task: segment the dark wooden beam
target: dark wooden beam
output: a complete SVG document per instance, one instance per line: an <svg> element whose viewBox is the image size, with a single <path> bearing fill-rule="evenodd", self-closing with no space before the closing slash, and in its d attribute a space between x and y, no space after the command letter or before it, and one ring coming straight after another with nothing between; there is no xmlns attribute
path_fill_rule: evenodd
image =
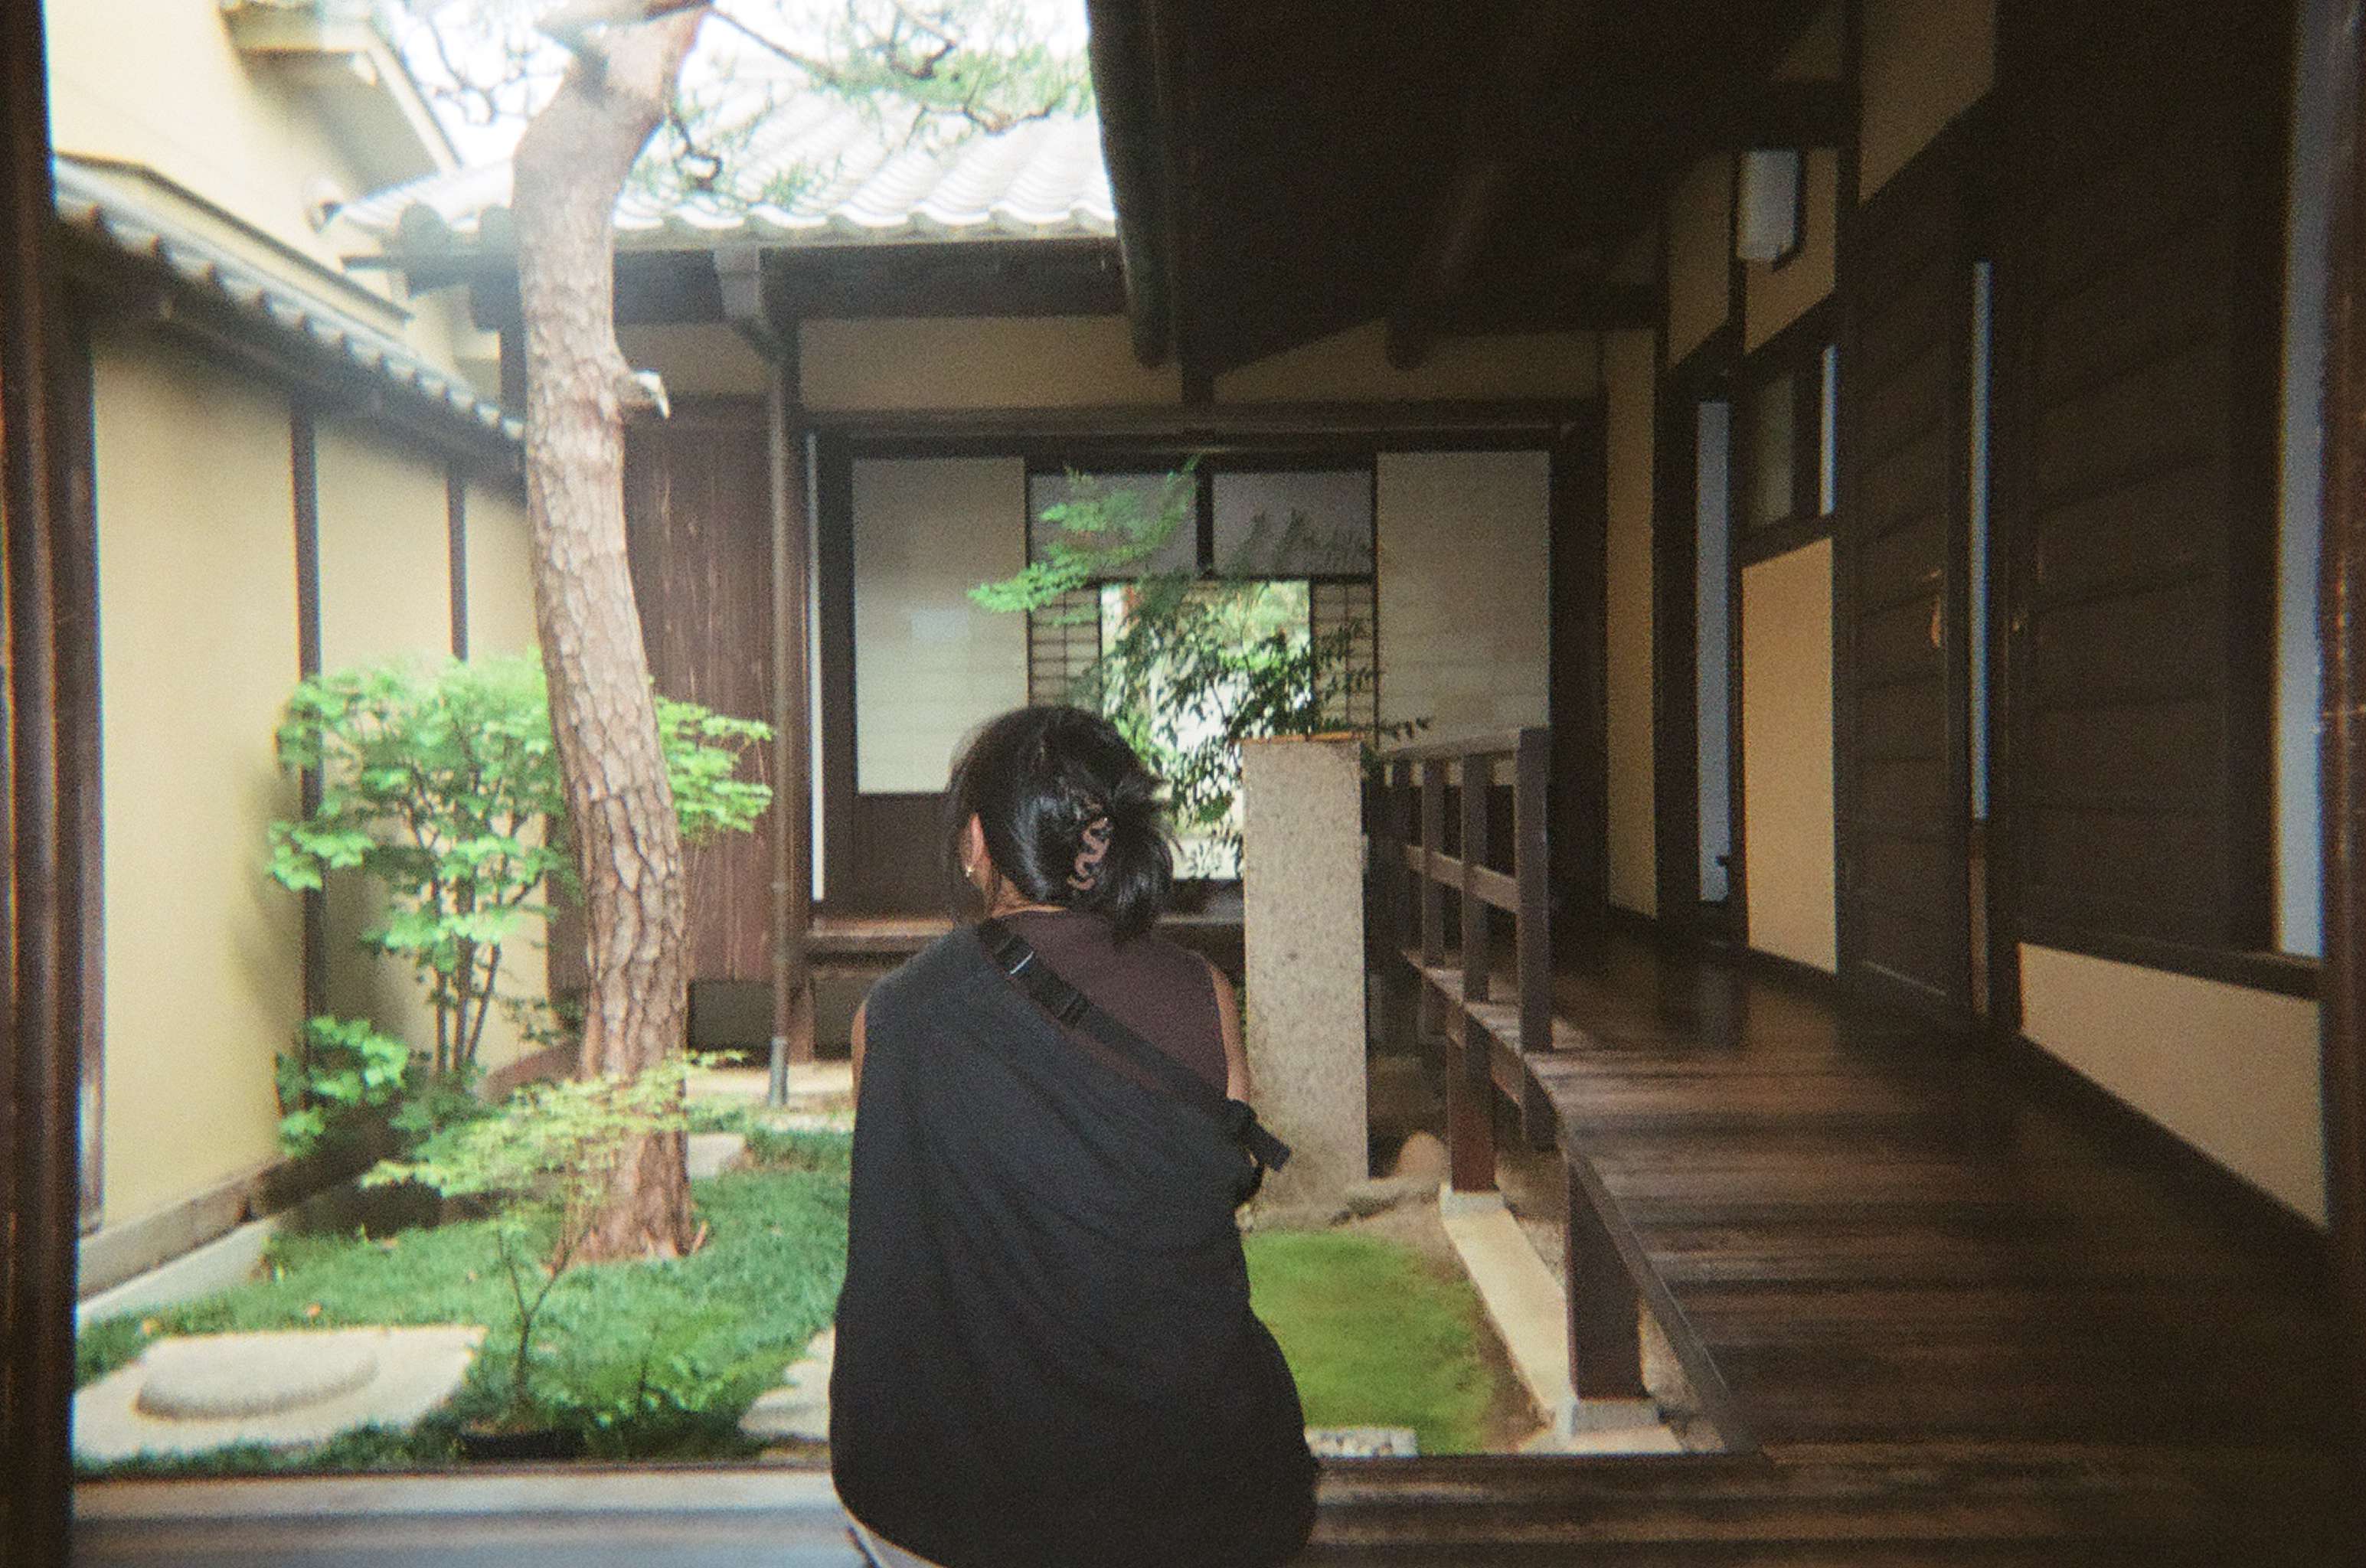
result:
<svg viewBox="0 0 2366 1568"><path fill-rule="evenodd" d="M1156 91L1154 35L1143 0L1087 0L1090 63L1100 117L1104 152L1117 213L1125 308L1132 328L1133 353L1145 368L1163 365L1173 344L1174 225L1166 165L1159 152L1161 106Z"/></svg>
<svg viewBox="0 0 2366 1568"><path fill-rule="evenodd" d="M1426 361L1449 303L1460 294L1486 241L1489 225L1528 149L1523 117L1580 38L1589 7L1564 0L1529 0L1514 14L1493 55L1494 69L1477 73L1465 103L1459 158L1387 326L1387 358L1398 369L1411 369Z"/></svg>
<svg viewBox="0 0 2366 1568"><path fill-rule="evenodd" d="M1713 145L1739 151L1752 148L1836 148L1850 141L1853 118L1853 96L1846 83L1835 81L1780 81L1767 83L1724 104L1706 107L1707 123Z"/></svg>
<svg viewBox="0 0 2366 1568"><path fill-rule="evenodd" d="M720 246L711 253L710 259L723 317L761 358L777 363L783 355L783 334L772 314L763 282L763 254L753 246Z"/></svg>
<svg viewBox="0 0 2366 1568"><path fill-rule="evenodd" d="M58 292L41 6L16 6L0 14L0 514L5 519L7 784L0 820L11 854L10 876L0 887L11 934L6 1045L0 1057L0 1179L5 1187L5 1364L0 1364L0 1437L9 1482L6 1525L12 1562L63 1568L69 1558L72 1479L68 1450L74 1359L75 1246L79 1210L79 1031L61 898L64 859L78 851L63 841L59 750L60 706L54 547L75 533L51 402Z"/></svg>
<svg viewBox="0 0 2366 1568"><path fill-rule="evenodd" d="M773 793L772 1081L768 1098L776 1105L785 1100L785 1068L814 1060L816 1022L808 942L812 915L810 626L812 530L807 434L802 413L798 330L793 317L780 330L768 406L772 525Z"/></svg>
<svg viewBox="0 0 2366 1568"><path fill-rule="evenodd" d="M2334 34L2348 44L2336 60L2337 104L2330 187L2332 216L2329 241L2321 604L2323 821L2325 835L2322 991L2323 1076L2330 1220L2355 1394L2366 1410L2366 159L2360 145L2359 107L2366 90L2366 6L2351 0L2338 8L2343 24Z"/></svg>
<svg viewBox="0 0 2366 1568"><path fill-rule="evenodd" d="M1656 284L1609 283L1594 279L1574 284L1561 279L1484 285L1442 311L1435 326L1439 336L1505 333L1648 330L1657 328L1664 307L1664 295Z"/></svg>
<svg viewBox="0 0 2366 1568"><path fill-rule="evenodd" d="M773 318L989 317L1119 314L1128 304L1116 241L1084 238L791 248L726 245L710 250L625 251L616 255L614 274L616 321L625 326L727 322L749 311L746 298L727 299L727 287L744 288L749 264L760 256L767 306ZM469 289L472 320L480 330L498 331L519 322L515 272L508 258L455 256L415 266L406 274L413 289L464 286Z"/></svg>

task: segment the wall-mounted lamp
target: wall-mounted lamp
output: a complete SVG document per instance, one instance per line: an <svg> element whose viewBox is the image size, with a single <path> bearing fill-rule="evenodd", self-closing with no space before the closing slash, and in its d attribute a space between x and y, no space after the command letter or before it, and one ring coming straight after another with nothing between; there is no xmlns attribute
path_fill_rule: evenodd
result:
<svg viewBox="0 0 2366 1568"><path fill-rule="evenodd" d="M1755 148L1741 153L1737 191L1736 254L1741 260L1773 263L1788 255L1800 245L1802 152L1797 148Z"/></svg>

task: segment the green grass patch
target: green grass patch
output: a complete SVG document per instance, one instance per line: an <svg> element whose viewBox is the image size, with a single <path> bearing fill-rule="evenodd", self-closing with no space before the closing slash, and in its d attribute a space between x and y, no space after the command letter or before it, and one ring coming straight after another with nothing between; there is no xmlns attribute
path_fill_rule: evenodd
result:
<svg viewBox="0 0 2366 1568"><path fill-rule="evenodd" d="M829 1318L844 1272L848 1136L841 1134L771 1134L756 1168L694 1184L693 1200L708 1237L698 1252L679 1260L585 1267L562 1277L543 1311L530 1377L537 1401L601 1458L735 1458L752 1452L737 1422ZM144 1461L84 1471L96 1474L411 1468L457 1462L456 1434L462 1424L498 1414L507 1391L503 1337L513 1351L517 1310L496 1258L489 1222L473 1220L376 1237L354 1235L284 1236L272 1244L268 1278L176 1308L91 1325L78 1340L77 1380L87 1383L135 1358L154 1337L244 1330L459 1324L485 1325L489 1337L460 1395L408 1434L366 1430L307 1451L220 1450L192 1460Z"/></svg>
<svg viewBox="0 0 2366 1568"><path fill-rule="evenodd" d="M1478 1346L1482 1306L1466 1279L1440 1269L1413 1249L1378 1237L1346 1233L1272 1231L1245 1237L1254 1308L1271 1328L1295 1374L1309 1425L1316 1427L1381 1426L1413 1427L1424 1454L1481 1451L1494 1382Z"/></svg>

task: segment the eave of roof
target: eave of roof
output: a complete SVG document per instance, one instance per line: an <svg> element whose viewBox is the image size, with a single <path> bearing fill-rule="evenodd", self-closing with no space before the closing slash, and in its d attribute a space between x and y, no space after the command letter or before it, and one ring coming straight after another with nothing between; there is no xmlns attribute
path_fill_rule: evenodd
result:
<svg viewBox="0 0 2366 1568"><path fill-rule="evenodd" d="M462 378L435 367L401 343L315 292L264 272L175 216L160 202L142 200L106 173L62 155L54 160L56 213L62 226L132 263L152 268L163 280L231 310L258 334L316 359L325 358L369 378L429 418L478 438L515 443L524 428Z"/></svg>

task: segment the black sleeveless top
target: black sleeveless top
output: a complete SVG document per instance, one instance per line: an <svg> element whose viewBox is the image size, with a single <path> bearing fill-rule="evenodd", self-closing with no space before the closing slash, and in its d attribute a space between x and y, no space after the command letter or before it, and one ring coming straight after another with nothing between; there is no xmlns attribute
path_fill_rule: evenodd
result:
<svg viewBox="0 0 2366 1568"><path fill-rule="evenodd" d="M1314 1472L1295 1387L1277 1345L1252 1312L1234 1204L1242 1149L1213 1119L1087 1051L994 964L973 929L957 929L882 981L870 996L850 1197L848 1271L838 1307L830 1429L833 1480L849 1510L885 1539L949 1568L1220 1568L1278 1564L1300 1551L1313 1525ZM1065 913L1030 921L1022 931L1046 962L1149 1038L1222 1077L1206 966L1183 950L1146 938L1104 953L1093 930ZM1132 968L1144 986L1132 997L1111 983Z"/></svg>

